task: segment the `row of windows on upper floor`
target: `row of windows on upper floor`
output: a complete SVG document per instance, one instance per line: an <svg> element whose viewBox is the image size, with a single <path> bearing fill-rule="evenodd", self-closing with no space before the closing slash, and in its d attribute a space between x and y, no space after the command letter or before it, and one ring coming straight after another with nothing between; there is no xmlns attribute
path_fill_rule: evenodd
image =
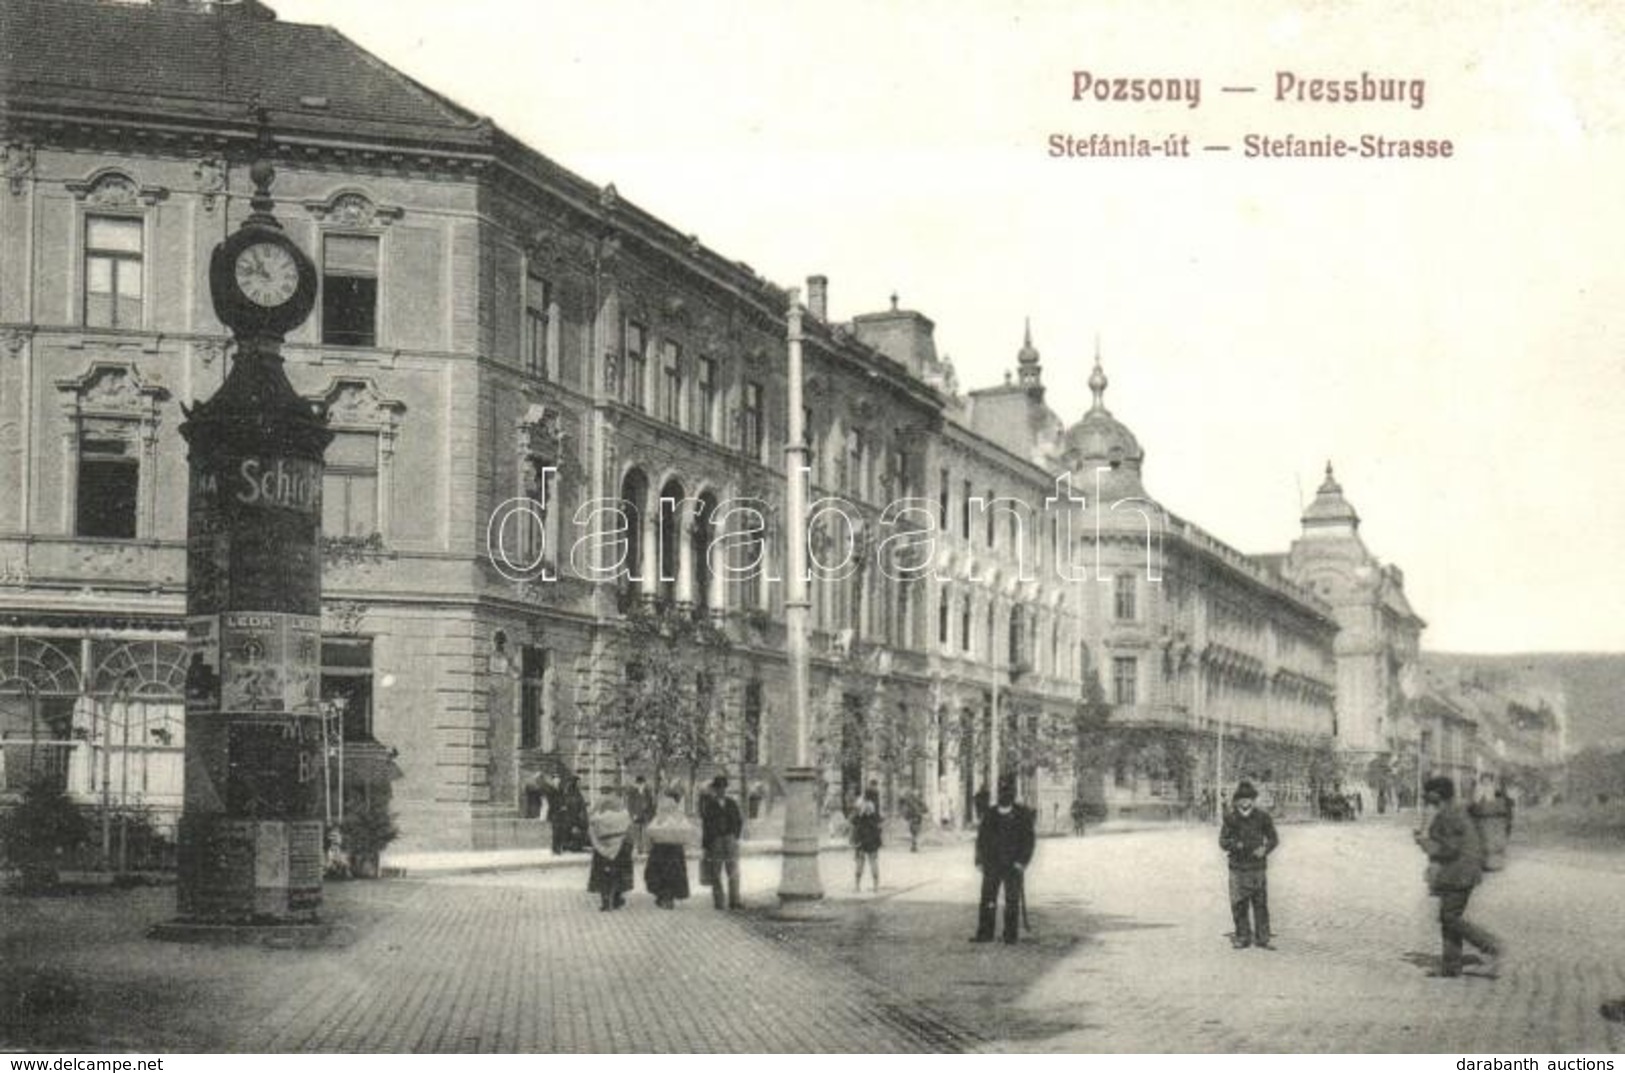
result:
<svg viewBox="0 0 1625 1073"><path fill-rule="evenodd" d="M140 329L147 324L146 221L140 216L90 213L84 219L82 322L89 327ZM377 343L379 241L376 235L324 234L321 244L319 338L324 345L370 347Z"/></svg>
<svg viewBox="0 0 1625 1073"><path fill-rule="evenodd" d="M136 439L111 435L101 426L82 430L77 439L77 458L74 470L74 536L128 540L155 535L139 532L143 498L155 495L150 471L143 486L143 459ZM322 532L329 537L368 538L381 531L380 518L388 506L381 495L378 433L363 431L338 431L327 450L322 493Z"/></svg>

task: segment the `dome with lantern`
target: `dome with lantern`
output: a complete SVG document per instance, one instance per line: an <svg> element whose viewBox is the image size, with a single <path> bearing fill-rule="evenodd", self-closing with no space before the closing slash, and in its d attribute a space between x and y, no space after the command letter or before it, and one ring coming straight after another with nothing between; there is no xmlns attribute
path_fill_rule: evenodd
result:
<svg viewBox="0 0 1625 1073"><path fill-rule="evenodd" d="M1097 345L1094 367L1088 382L1094 397L1092 408L1066 431L1064 457L1077 482L1085 491L1093 487L1098 472L1100 494L1110 500L1146 495L1140 481L1144 452L1133 432L1104 406L1104 395L1109 383L1102 367Z"/></svg>

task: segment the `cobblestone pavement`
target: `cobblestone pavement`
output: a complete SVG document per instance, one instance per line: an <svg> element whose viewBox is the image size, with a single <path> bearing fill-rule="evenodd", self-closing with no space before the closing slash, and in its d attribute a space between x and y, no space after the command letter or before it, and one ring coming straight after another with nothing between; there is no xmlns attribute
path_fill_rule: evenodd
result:
<svg viewBox="0 0 1625 1073"><path fill-rule="evenodd" d="M0 1024L0 1039L11 1046L132 1050L273 1052L910 1051L963 1049L977 1041L925 1010L895 999L855 973L833 965L817 970L744 925L741 914L713 911L706 892L677 911L660 911L641 893L622 911L602 914L584 890L584 867L486 882L477 877L328 886L330 916L354 924L359 938L348 948L305 951L179 946L144 940L141 929L169 914L173 891L106 892L73 899L4 899L8 976L31 983L34 994L10 998L11 1024Z"/></svg>
<svg viewBox="0 0 1625 1073"><path fill-rule="evenodd" d="M831 958L853 965L894 991L942 1011L1009 1049L1156 1052L1607 1051L1610 1039L1597 1007L1625 993L1625 920L1619 912L1621 856L1515 845L1508 870L1488 876L1473 898L1468 916L1502 936L1510 948L1499 978L1430 979L1438 955L1437 905L1422 885L1423 860L1404 821L1374 819L1344 825L1281 826L1283 845L1272 859L1269 886L1277 950L1231 950L1224 864L1213 829L1200 827L1042 842L1028 883L1033 929L1016 948L967 946L978 888L967 850L949 855L882 852L887 884L878 895L842 895L831 902L839 925L793 942L814 960Z"/></svg>
<svg viewBox="0 0 1625 1073"><path fill-rule="evenodd" d="M852 894L849 858L826 853L822 872L829 896L810 920L787 922L772 911L779 861L768 857L743 862L749 913L714 912L703 887L676 912L657 911L641 891L622 912L598 913L578 868L328 886L330 915L353 925L358 939L349 948L303 951L177 946L142 939L143 928L171 913L173 891L148 889L49 899L0 898L0 1041L33 1048L180 1051L879 1051L960 1049L1183 1052L1288 1051L1595 1051L1610 1043L1597 1006L1625 993L1625 922L1617 911L1622 857L1515 845L1512 863L1475 894L1470 916L1506 937L1512 950L1499 979L1426 979L1437 950L1436 905L1421 888L1422 860L1403 824L1370 820L1348 825L1286 826L1270 872L1278 951L1231 951L1222 859L1209 827L1042 840L1029 885L1033 931L1016 947L970 945L977 885L968 845L912 854L887 846L881 891Z"/></svg>

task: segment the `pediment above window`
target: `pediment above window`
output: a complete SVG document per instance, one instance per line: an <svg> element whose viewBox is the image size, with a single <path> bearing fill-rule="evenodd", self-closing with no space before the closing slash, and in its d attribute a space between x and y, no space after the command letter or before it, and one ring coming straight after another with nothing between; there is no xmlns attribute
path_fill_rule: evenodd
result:
<svg viewBox="0 0 1625 1073"><path fill-rule="evenodd" d="M328 387L317 396L306 396L321 406L326 414L330 425L337 428L372 430L394 434L407 408L401 400L385 397L372 379L364 377L338 377L330 381Z"/></svg>
<svg viewBox="0 0 1625 1073"><path fill-rule="evenodd" d="M57 379L55 385L65 409L76 415L96 415L156 420L159 405L170 397L167 389L142 376L135 366L102 361L92 363L82 376Z"/></svg>
<svg viewBox="0 0 1625 1073"><path fill-rule="evenodd" d="M142 186L127 174L116 169L104 168L93 172L83 180L69 180L64 185L76 199L98 208L149 207L166 198L170 192L162 186Z"/></svg>
<svg viewBox="0 0 1625 1073"><path fill-rule="evenodd" d="M379 204L362 192L350 188L336 192L327 199L305 201L304 208L325 225L362 230L384 227L399 219L404 211L401 207Z"/></svg>

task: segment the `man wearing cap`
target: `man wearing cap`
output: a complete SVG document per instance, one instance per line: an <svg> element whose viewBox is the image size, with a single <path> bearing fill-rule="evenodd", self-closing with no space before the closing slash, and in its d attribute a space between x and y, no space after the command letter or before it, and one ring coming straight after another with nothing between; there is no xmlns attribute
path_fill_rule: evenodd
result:
<svg viewBox="0 0 1625 1073"><path fill-rule="evenodd" d="M1003 942L1011 944L1017 943L1024 888L1024 873L1032 858L1035 845L1035 812L1016 803L1014 781L1006 777L999 781L997 804L986 811L979 826L976 843L976 865L983 872L977 934L971 941L981 943L993 941L999 891L1003 886L1005 902L1004 909Z"/></svg>
<svg viewBox="0 0 1625 1073"><path fill-rule="evenodd" d="M1481 951L1485 959L1480 970L1481 975L1496 976L1502 945L1495 935L1465 919L1466 907L1482 873L1482 850L1473 820L1456 803L1454 785L1450 777L1434 776L1423 782L1424 802L1433 813L1424 830L1420 826L1414 833L1415 840L1429 858L1428 881L1431 895L1438 897L1442 942L1441 967L1429 975L1452 977L1462 976L1464 941Z"/></svg>
<svg viewBox="0 0 1625 1073"><path fill-rule="evenodd" d="M1267 857L1279 844L1272 818L1256 806L1257 792L1250 782L1243 780L1238 785L1233 796L1235 807L1224 815L1218 845L1229 855L1229 895L1234 922L1233 947L1237 949L1255 946L1261 949L1272 950L1267 890Z"/></svg>

